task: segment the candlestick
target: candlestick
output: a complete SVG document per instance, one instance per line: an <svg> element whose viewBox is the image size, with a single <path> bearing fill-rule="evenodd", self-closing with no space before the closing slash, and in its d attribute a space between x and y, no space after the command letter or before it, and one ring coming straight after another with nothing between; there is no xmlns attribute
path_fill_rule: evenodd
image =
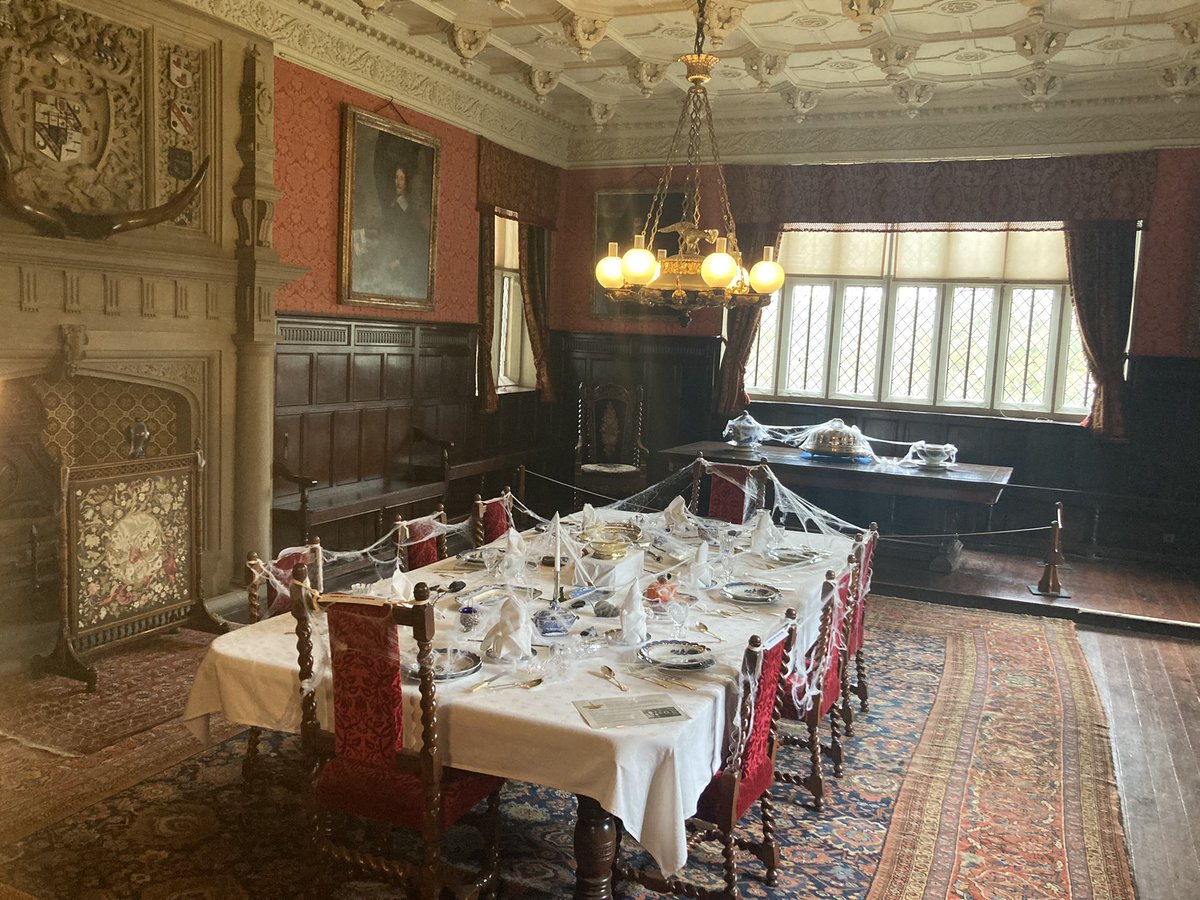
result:
<svg viewBox="0 0 1200 900"><path fill-rule="evenodd" d="M554 563L554 586L553 599L557 602L561 597L561 523L557 513L554 518L555 538Z"/></svg>

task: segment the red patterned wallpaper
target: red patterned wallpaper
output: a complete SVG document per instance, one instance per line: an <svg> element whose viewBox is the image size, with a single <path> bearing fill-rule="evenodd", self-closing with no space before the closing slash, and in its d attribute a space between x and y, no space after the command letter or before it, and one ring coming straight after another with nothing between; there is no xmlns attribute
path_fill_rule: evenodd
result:
<svg viewBox="0 0 1200 900"><path fill-rule="evenodd" d="M278 311L472 324L477 322L478 216L476 209L477 137L464 130L416 112L404 110L403 122L441 138L440 184L434 312L419 312L337 304L337 278L341 133L341 107L347 103L373 112L385 105L386 100L278 58L275 62L275 132L278 151L275 167L276 184L283 194L275 211L274 244L284 262L309 266L308 275L277 292ZM401 120L393 109L385 108L377 114Z"/></svg>
<svg viewBox="0 0 1200 900"><path fill-rule="evenodd" d="M1200 149L1159 150L1157 175L1149 220L1143 233L1131 348L1132 355L1151 356L1200 357L1200 349L1195 330L1200 314L1196 267L1200 252Z"/></svg>
<svg viewBox="0 0 1200 900"><path fill-rule="evenodd" d="M661 168L638 168L567 171L563 173L559 195L559 226L553 237L550 318L550 329L586 332L640 333L702 337L720 334L722 319L720 311L703 311L696 314L688 328L681 328L674 318L611 318L593 316L591 309L596 259L593 252L594 192L603 189L641 188L652 192L661 173ZM627 242L620 249L629 249Z"/></svg>

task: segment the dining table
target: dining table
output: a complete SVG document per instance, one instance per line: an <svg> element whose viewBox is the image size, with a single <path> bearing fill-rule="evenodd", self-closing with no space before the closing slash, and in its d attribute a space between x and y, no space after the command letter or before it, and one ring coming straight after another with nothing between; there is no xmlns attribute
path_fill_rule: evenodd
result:
<svg viewBox="0 0 1200 900"><path fill-rule="evenodd" d="M682 869L688 855L686 821L696 811L698 798L722 765L729 724L742 689L741 660L751 635L766 637L783 626L785 609L797 610L797 647L810 647L819 633L821 586L827 570L844 571L852 541L841 534L783 531L777 545L805 551L809 559L795 564L786 554L749 552L747 528L735 544L712 550L718 572L727 579L769 584L779 589L778 600L767 603L734 602L722 589L689 585L688 563L654 551L644 553L643 582L668 569L676 575L679 588L692 594L685 616L647 616L648 640L683 638L709 646L716 663L702 670L661 670L641 661L638 645L620 641L619 619L597 615L594 603L583 606L565 636L534 635L534 658L518 661L482 659L477 673L437 682L438 714L446 765L540 785L577 795L578 809L574 837L577 898L610 898L619 828L634 838L668 876ZM217 712L234 723L297 734L302 723L295 619L285 613L222 635L213 640L196 674L183 718L198 737L207 739L207 717ZM436 601L437 645L482 655L479 642L499 616L499 601L480 606L480 620L464 632L457 598L496 580L496 573L453 556L407 574L409 581L440 585L460 579L464 590L439 596ZM656 695L682 715L664 721L625 727L592 727L577 705ZM533 611L546 606L556 578L553 567L536 558L503 587ZM328 664L328 635L314 616L314 685L321 728L333 730L332 679ZM416 689L404 692L406 745L419 747ZM599 510L604 522L629 521L629 512ZM698 547L701 537L675 533L676 546ZM531 682L542 679L530 688L500 686ZM597 636L583 641L580 632Z"/></svg>

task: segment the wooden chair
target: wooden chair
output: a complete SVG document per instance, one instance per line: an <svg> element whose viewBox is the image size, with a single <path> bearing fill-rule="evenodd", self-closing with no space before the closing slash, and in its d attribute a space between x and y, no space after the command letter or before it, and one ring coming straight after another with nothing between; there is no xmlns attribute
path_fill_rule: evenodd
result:
<svg viewBox="0 0 1200 900"><path fill-rule="evenodd" d="M396 520L396 549L397 557L404 571L412 571L437 562L447 557L447 545L445 533L439 526L446 526L447 518L443 504L438 504L435 512L429 515L406 521L398 516Z"/></svg>
<svg viewBox="0 0 1200 900"><path fill-rule="evenodd" d="M621 499L643 489L647 485L649 452L642 442L643 416L643 390L641 386L630 388L614 383L591 385L582 382L579 386L578 437L575 449L575 484L577 488L576 505L582 502L579 494L593 494Z"/></svg>
<svg viewBox="0 0 1200 900"><path fill-rule="evenodd" d="M292 609L289 583L293 569L297 564L306 563L306 571L313 571L320 586L323 568L320 538L313 538L307 547L296 547L285 549L271 563L264 563L256 552L248 552L246 562L247 606L249 623L253 624ZM247 730L246 752L242 767L243 778L248 780L256 774L262 729L251 725Z"/></svg>
<svg viewBox="0 0 1200 900"><path fill-rule="evenodd" d="M326 859L337 861L368 873L403 882L410 897L435 900L447 891L457 897L476 897L490 893L496 887L498 864L499 792L505 780L445 766L439 739L432 642L436 619L426 583L416 584L412 605L382 605L372 598L345 597L327 606L333 684L334 742L333 755L315 770L306 795L313 844L321 873ZM390 831L381 852L343 844L335 834L335 818L349 815L418 834L422 842L419 860L390 856ZM485 799L488 809L481 828L485 838L483 870L476 873L444 861L441 850L445 832ZM420 748L415 752L404 750L402 675L397 626L411 629L415 642L420 701ZM302 698L303 730L307 747L313 747L319 728L312 691ZM310 615L301 566L293 577L293 605L303 620ZM307 667L298 625L302 686L306 667L311 685L312 667L310 640Z"/></svg>
<svg viewBox="0 0 1200 900"><path fill-rule="evenodd" d="M711 900L740 898L735 854L738 849L749 851L766 867L766 884L775 886L782 855L773 835L775 818L771 789L775 776L775 756L784 685L796 634L796 611L787 609L783 627L763 641L758 635L751 636L743 658L743 690L738 715L727 730L727 750L723 764L699 799L695 816L688 824L693 833L688 845L704 840L716 840L722 844L725 883L723 890L713 890L656 872L624 866L618 850L615 872L619 878L636 882L659 892ZM761 842L735 838L736 825L757 802L760 809L763 833Z"/></svg>
<svg viewBox="0 0 1200 900"><path fill-rule="evenodd" d="M707 494L706 516L735 524L744 524L752 512L765 507L768 470L765 465L748 466L712 463L702 457L697 457L692 466L692 486L689 509L694 514L700 515L701 495Z"/></svg>
<svg viewBox="0 0 1200 900"><path fill-rule="evenodd" d="M780 737L783 746L802 746L808 749L810 757L810 770L808 776L781 768L775 773L778 781L806 788L813 795L816 810L823 808L824 782L820 736L820 722L828 716L830 724L831 743L828 752L834 765L834 775L842 775L843 752L837 723L841 676L840 664L841 652L838 636L842 627L842 615L850 593L852 571L839 576L829 569L822 587L821 601L822 609L817 641L806 655L803 666L798 668L797 673L788 677L784 693L782 712L783 718L804 723L807 730L806 738L785 733Z"/></svg>
<svg viewBox="0 0 1200 900"><path fill-rule="evenodd" d="M479 495L475 495L471 513L471 534L475 546L479 547L492 542L505 534L512 524L512 513L513 501L510 488L506 486L499 496L484 502Z"/></svg>
<svg viewBox="0 0 1200 900"><path fill-rule="evenodd" d="M859 595L855 613L849 630L845 666L847 677L844 682L845 710L848 714L850 709L849 698L850 692L858 696L861 713L867 713L869 709L869 698L865 652L865 629L866 603L870 588L873 565L873 556L879 541L878 524L871 522L866 540L857 544L854 551L859 565L858 591ZM850 684L848 678L850 658L854 659L856 670L856 683ZM847 719L848 733L852 722L852 714Z"/></svg>

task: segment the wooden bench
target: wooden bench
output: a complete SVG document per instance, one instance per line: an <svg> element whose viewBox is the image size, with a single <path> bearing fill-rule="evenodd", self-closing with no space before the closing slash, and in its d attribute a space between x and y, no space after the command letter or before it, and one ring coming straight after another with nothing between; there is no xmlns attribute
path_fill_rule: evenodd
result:
<svg viewBox="0 0 1200 900"><path fill-rule="evenodd" d="M444 501L451 477L449 457L454 442L441 440L418 428L413 431L414 443L421 443L434 448L436 463L431 465L411 464L395 467L395 474L352 482L344 485L322 486L316 478L293 472L280 458L273 461L273 474L276 479L296 486L297 493L275 498L272 507L273 525L277 533L306 543L313 535L313 529L320 525L371 514L376 516L376 534L383 534L387 512L403 506L432 501Z"/></svg>

